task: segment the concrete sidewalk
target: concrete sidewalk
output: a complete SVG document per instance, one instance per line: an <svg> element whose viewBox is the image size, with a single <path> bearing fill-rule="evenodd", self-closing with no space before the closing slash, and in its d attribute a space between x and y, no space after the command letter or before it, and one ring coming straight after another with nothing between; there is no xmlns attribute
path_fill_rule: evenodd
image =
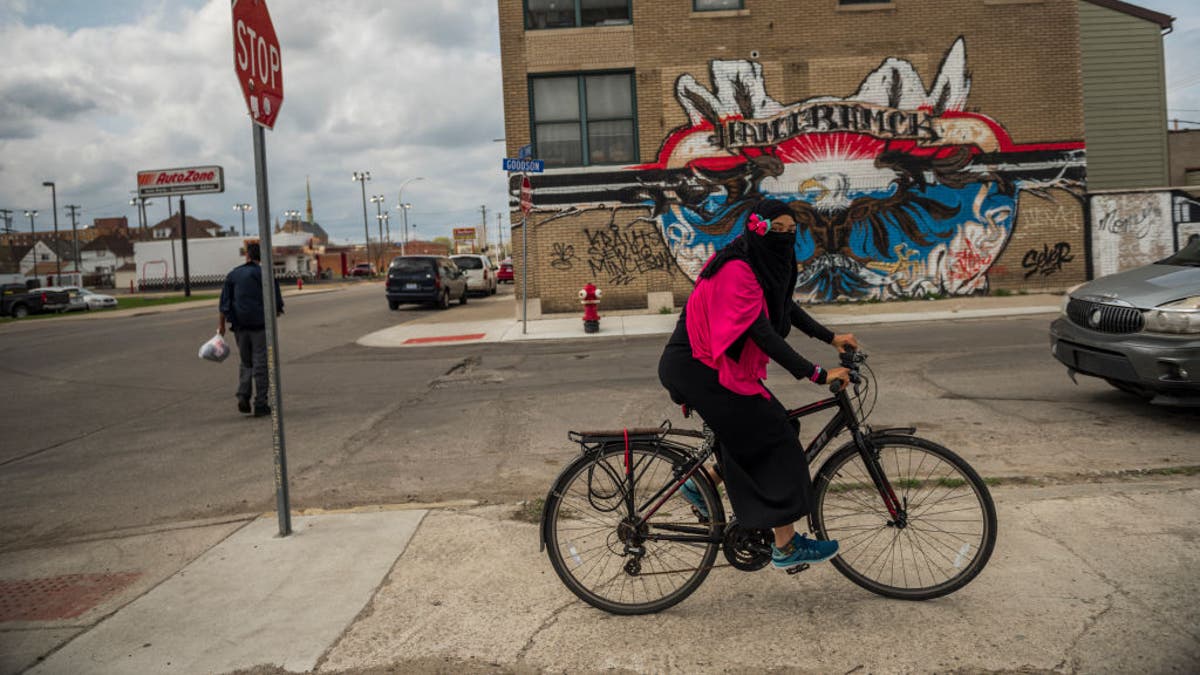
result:
<svg viewBox="0 0 1200 675"><path fill-rule="evenodd" d="M475 305L510 302L508 296L500 296L473 302L457 314L449 312L407 322L363 336L357 342L363 346L386 348L536 340L584 339L668 334L673 330L678 319L678 312L667 314L643 314L624 312L606 316L602 310L599 333L588 334L583 331L581 315L553 315L524 322L516 319L492 318L495 312L486 313L486 318L475 318ZM1037 314L1052 314L1060 311L1063 296L1036 294L998 297L979 297L869 304L821 305L808 307L808 311L821 323L832 326L843 326L924 321L940 321Z"/></svg>
<svg viewBox="0 0 1200 675"><path fill-rule="evenodd" d="M55 565L138 575L154 555L179 554L177 569L99 603L100 607L48 630L45 619L0 632L0 673L426 673L997 672L1195 672L1200 662L1200 584L1192 568L1200 556L1200 478L1161 476L1113 482L994 488L1001 533L994 556L981 576L956 594L920 604L886 599L856 587L827 564L793 577L768 569L750 573L717 568L691 598L658 615L623 617L608 615L579 601L561 584L538 545L538 529L529 506L449 504L403 509L379 508L295 516L293 537L277 538L275 516L90 541L41 551L0 555L0 578L11 578L18 556L30 570ZM0 593L0 607L11 613L15 601Z"/></svg>

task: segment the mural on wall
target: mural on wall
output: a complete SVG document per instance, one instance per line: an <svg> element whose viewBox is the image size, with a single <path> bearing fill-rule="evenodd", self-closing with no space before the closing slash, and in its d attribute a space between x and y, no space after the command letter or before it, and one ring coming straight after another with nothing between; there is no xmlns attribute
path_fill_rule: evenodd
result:
<svg viewBox="0 0 1200 675"><path fill-rule="evenodd" d="M743 60L717 60L710 63L711 89L688 73L676 80L675 95L690 121L667 136L656 161L622 170L548 174L534 179L535 200L541 207L586 208L588 204L648 205L668 252L684 273L694 279L710 256L742 232L753 204L765 196L788 202L798 222L797 257L802 266L796 296L809 302L966 294L987 291L988 271L1003 251L1017 223L1018 196L1022 191L1048 198L1053 187L1081 195L1085 168L1083 142L1015 144L997 121L966 109L971 86L964 39L958 38L947 52L929 89L910 61L888 57L847 97L824 96L784 105L767 94L761 63ZM1071 258L1068 251L1051 246L1035 264L1034 273L1049 274Z"/></svg>
<svg viewBox="0 0 1200 675"><path fill-rule="evenodd" d="M1093 261L1095 276L1101 276L1152 263L1167 257L1184 246L1192 233L1200 231L1200 201L1182 191L1157 191L1098 194L1090 196Z"/></svg>

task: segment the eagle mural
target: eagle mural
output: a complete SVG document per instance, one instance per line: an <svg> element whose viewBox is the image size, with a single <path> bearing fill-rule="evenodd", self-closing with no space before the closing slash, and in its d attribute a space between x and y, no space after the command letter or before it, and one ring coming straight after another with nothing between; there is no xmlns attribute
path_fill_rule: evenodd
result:
<svg viewBox="0 0 1200 675"><path fill-rule="evenodd" d="M1080 188L1084 163L1082 143L1015 145L995 120L965 109L971 86L964 39L958 38L947 52L929 89L910 62L890 57L865 78L856 92L845 98L817 97L786 106L767 95L760 63L742 60L711 62L711 90L686 73L676 81L676 97L690 121L667 138L656 163L635 167L661 177L632 190L625 197L649 205L680 268L694 278L710 255L741 233L754 202L767 196L788 202L798 222L797 256L802 266L796 294L810 302L973 293L987 291L987 272L1011 237L1019 191L1030 190L1041 196L1048 187Z"/></svg>

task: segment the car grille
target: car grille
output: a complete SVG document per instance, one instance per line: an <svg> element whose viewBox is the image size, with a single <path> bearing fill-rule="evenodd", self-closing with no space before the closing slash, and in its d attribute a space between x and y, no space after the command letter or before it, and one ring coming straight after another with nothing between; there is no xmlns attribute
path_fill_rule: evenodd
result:
<svg viewBox="0 0 1200 675"><path fill-rule="evenodd" d="M1071 298L1068 303L1067 314L1071 322L1083 327L1100 332L1118 334L1139 332L1143 329L1144 321L1142 312L1136 308L1102 303L1075 298ZM1100 312L1098 325L1092 323L1093 315L1097 310Z"/></svg>

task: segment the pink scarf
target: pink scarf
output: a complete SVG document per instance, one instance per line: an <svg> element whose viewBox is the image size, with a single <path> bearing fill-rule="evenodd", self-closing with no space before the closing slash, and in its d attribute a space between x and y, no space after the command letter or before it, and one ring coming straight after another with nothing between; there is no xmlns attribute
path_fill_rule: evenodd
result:
<svg viewBox="0 0 1200 675"><path fill-rule="evenodd" d="M759 395L769 399L770 395L762 384L769 359L752 340L746 340L739 359L735 361L725 353L728 349L766 309L764 295L749 265L741 260L731 260L720 268L713 277L699 279L687 303L686 327L694 358L717 371L720 384L735 393L743 395Z"/></svg>

